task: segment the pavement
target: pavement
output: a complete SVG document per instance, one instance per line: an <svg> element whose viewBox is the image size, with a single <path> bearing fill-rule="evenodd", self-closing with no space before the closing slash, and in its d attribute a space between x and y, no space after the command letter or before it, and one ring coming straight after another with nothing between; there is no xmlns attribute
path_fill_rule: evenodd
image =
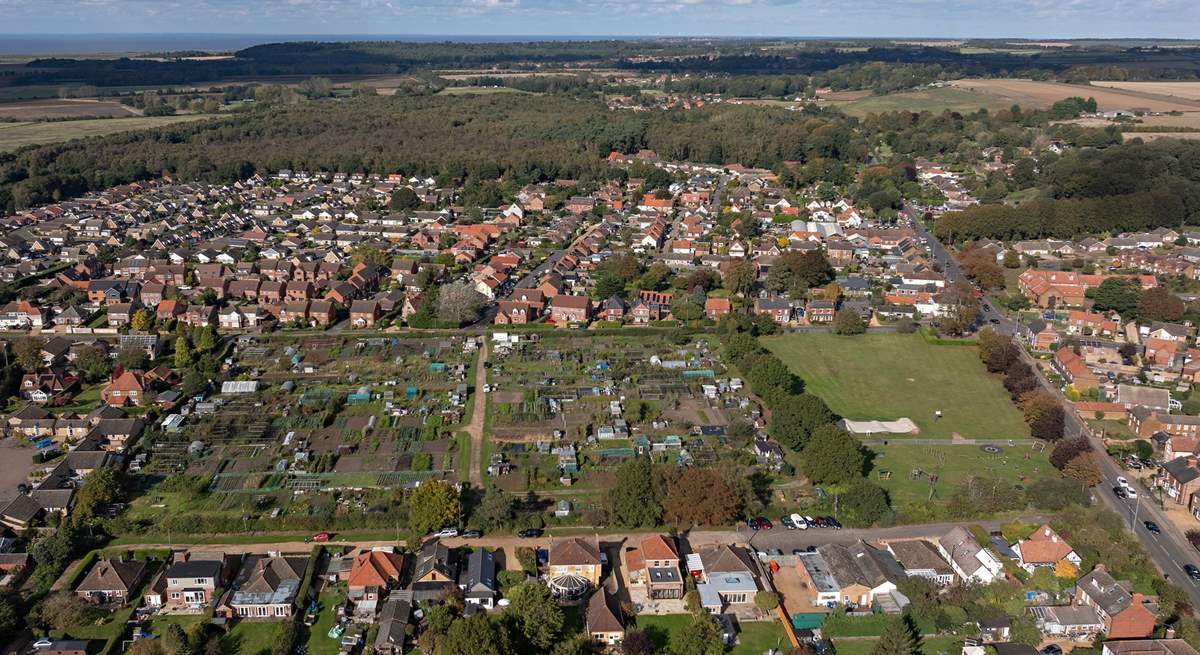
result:
<svg viewBox="0 0 1200 655"><path fill-rule="evenodd" d="M1178 526L1152 501L1142 502L1147 492L1140 493L1137 500L1117 498L1113 492L1118 477L1127 476L1126 472L1109 456L1101 439L1087 428L1075 412L1073 406L1042 373L1036 361L1021 348L1022 355L1036 372L1043 386L1057 395L1063 403L1066 415L1064 439L1082 435L1089 439L1096 450L1103 478L1095 493L1106 504L1124 518L1129 529L1141 542L1165 578L1177 584L1188 593L1194 606L1200 607L1200 581L1191 579L1182 568L1189 563L1200 568L1200 553L1187 542ZM918 233L928 239L928 245L936 261L941 262L948 281L967 280L947 250L918 220ZM1007 335L1017 335L1018 323L998 311L986 302L980 316L982 322ZM1145 521L1153 521L1160 529L1159 533L1150 532L1146 526Z"/></svg>

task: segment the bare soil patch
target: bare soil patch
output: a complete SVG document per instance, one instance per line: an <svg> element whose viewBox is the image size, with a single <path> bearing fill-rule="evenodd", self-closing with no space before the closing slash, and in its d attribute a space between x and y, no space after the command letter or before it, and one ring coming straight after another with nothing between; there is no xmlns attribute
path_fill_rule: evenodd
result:
<svg viewBox="0 0 1200 655"><path fill-rule="evenodd" d="M24 121L33 120L79 118L103 118L137 116L136 111L117 102L111 101L63 99L47 99L12 102L0 104L0 118L10 118Z"/></svg>

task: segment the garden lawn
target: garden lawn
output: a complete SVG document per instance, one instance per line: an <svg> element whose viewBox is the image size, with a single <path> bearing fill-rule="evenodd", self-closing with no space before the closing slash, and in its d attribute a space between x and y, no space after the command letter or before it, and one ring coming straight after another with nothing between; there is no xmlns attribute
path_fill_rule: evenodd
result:
<svg viewBox="0 0 1200 655"><path fill-rule="evenodd" d="M944 637L935 637L924 639L922 643L922 655L946 655L959 652L962 645L962 639L950 636ZM836 655L870 655L877 643L878 639L840 639L834 638L833 643Z"/></svg>
<svg viewBox="0 0 1200 655"><path fill-rule="evenodd" d="M340 648L340 640L328 638L328 632L336 622L336 608L345 599L341 591L333 590L326 590L321 593L318 600L319 610L317 621L310 629L310 634L307 644L307 652L311 655L336 655Z"/></svg>
<svg viewBox="0 0 1200 655"><path fill-rule="evenodd" d="M951 445L939 446L915 445L892 441L886 446L872 446L875 455L870 478L888 491L894 505L899 511L906 506L925 506L929 497L929 474L935 471L940 475L933 493L934 503L949 499L968 475L990 478L997 477L1007 479L1026 486L1036 480L1049 477L1057 477L1057 473L1048 461L1046 451L1033 451L1032 442L1018 442L1013 446L1001 446L1000 454L988 454L978 446L966 445ZM911 479L912 469L919 469L924 475ZM886 468L891 476L883 480L880 472Z"/></svg>
<svg viewBox="0 0 1200 655"><path fill-rule="evenodd" d="M956 433L968 439L1028 439L1028 430L998 378L988 374L978 358L977 349L970 346L929 344L920 335L878 334L847 336L819 333L803 333L764 338L761 342L804 379L807 391L819 396L839 415L854 420L893 420L908 417L918 426L922 438L950 438ZM944 412L940 420L933 415L936 410Z"/></svg>
<svg viewBox="0 0 1200 655"><path fill-rule="evenodd" d="M264 653L269 654L278 640L282 627L282 622L278 621L256 622L238 621L221 640L221 649L223 653L243 655L259 655Z"/></svg>

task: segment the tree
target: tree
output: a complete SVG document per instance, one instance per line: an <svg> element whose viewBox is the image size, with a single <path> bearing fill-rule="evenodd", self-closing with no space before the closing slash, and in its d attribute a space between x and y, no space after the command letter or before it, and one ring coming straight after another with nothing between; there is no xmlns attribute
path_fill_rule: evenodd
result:
<svg viewBox="0 0 1200 655"><path fill-rule="evenodd" d="M116 360L116 364L127 370L146 370L149 366L150 360L144 349L135 345L132 344L122 347L118 353Z"/></svg>
<svg viewBox="0 0 1200 655"><path fill-rule="evenodd" d="M655 526L660 523L662 515L661 501L662 497L662 486L649 458L645 457L635 457L621 464L616 471L614 484L607 496L609 512L614 524L620 527L642 528Z"/></svg>
<svg viewBox="0 0 1200 655"><path fill-rule="evenodd" d="M771 315L766 313L756 315L753 321L753 326L757 335L763 336L767 336L775 334L779 331L779 327Z"/></svg>
<svg viewBox="0 0 1200 655"><path fill-rule="evenodd" d="M1081 453L1067 463L1063 470L1063 474L1069 478L1090 487L1098 484L1103 479L1100 468L1092 453Z"/></svg>
<svg viewBox="0 0 1200 655"><path fill-rule="evenodd" d="M653 639L647 632L635 630L631 630L626 633L625 637L620 646L620 651L621 655L654 655L656 649L656 645Z"/></svg>
<svg viewBox="0 0 1200 655"><path fill-rule="evenodd" d="M737 513L738 503L725 481L718 472L711 469L693 468L685 468L670 483L663 504L664 514L666 522L684 527L722 525L732 520Z"/></svg>
<svg viewBox="0 0 1200 655"><path fill-rule="evenodd" d="M755 605L761 610L765 612L773 611L779 604L779 597L775 592L767 591L760 591L755 596Z"/></svg>
<svg viewBox="0 0 1200 655"><path fill-rule="evenodd" d="M865 463L865 455L861 442L848 432L833 424L828 424L813 431L807 444L804 448L802 469L809 480L815 484L842 484L862 475Z"/></svg>
<svg viewBox="0 0 1200 655"><path fill-rule="evenodd" d="M389 208L394 211L400 211L416 209L421 206L421 200L411 188L406 186L395 190L392 194L389 201Z"/></svg>
<svg viewBox="0 0 1200 655"><path fill-rule="evenodd" d="M1031 436L1046 441L1058 441L1063 437L1065 425L1065 411L1061 405L1048 408L1029 423Z"/></svg>
<svg viewBox="0 0 1200 655"><path fill-rule="evenodd" d="M192 341L196 351L200 353L209 353L215 348L218 337L215 327L209 325L197 327L193 335Z"/></svg>
<svg viewBox="0 0 1200 655"><path fill-rule="evenodd" d="M669 650L672 655L723 655L725 648L721 635L721 630L716 618L703 611L693 613L690 628L675 632L671 637Z"/></svg>
<svg viewBox="0 0 1200 655"><path fill-rule="evenodd" d="M184 335L176 338L175 342L174 363L176 369L181 371L189 367L194 361L194 357L188 339Z"/></svg>
<svg viewBox="0 0 1200 655"><path fill-rule="evenodd" d="M861 316L857 311L849 310L844 310L836 312L833 324L833 330L836 334L843 335L852 335L863 334L866 330L866 326Z"/></svg>
<svg viewBox="0 0 1200 655"><path fill-rule="evenodd" d="M846 493L839 498L840 505L843 510L843 515L846 524L852 527L868 527L885 517L890 511L890 506L887 494L881 487L864 479L860 479L852 484Z"/></svg>
<svg viewBox="0 0 1200 655"><path fill-rule="evenodd" d="M1056 394L1044 389L1037 389L1023 395L1018 399L1017 406L1021 411L1027 424L1031 424L1046 412L1061 405Z"/></svg>
<svg viewBox="0 0 1200 655"><path fill-rule="evenodd" d="M152 328L154 321L154 315L144 308L136 311L131 319L131 326L133 330L144 332Z"/></svg>
<svg viewBox="0 0 1200 655"><path fill-rule="evenodd" d="M409 499L409 528L420 534L428 534L444 527L458 525L461 519L461 503L458 493L447 483L437 480L425 480L413 491Z"/></svg>
<svg viewBox="0 0 1200 655"><path fill-rule="evenodd" d="M937 321L943 330L951 334L961 334L970 329L977 319L981 308L979 300L975 296L972 288L964 282L960 281L950 285L941 295L939 299L942 309Z"/></svg>
<svg viewBox="0 0 1200 655"><path fill-rule="evenodd" d="M0 596L0 641L4 641L11 637L16 630L20 627L22 620L11 596ZM630 652L625 655L635 655Z"/></svg>
<svg viewBox="0 0 1200 655"><path fill-rule="evenodd" d="M1173 322L1178 321L1184 316L1185 304L1181 299L1165 287L1153 287L1142 292L1138 308L1138 315L1142 320L1151 321Z"/></svg>
<svg viewBox="0 0 1200 655"><path fill-rule="evenodd" d="M1093 450L1092 446L1087 438L1082 436L1078 436L1068 439L1064 439L1056 443L1050 454L1049 459L1050 463L1057 469L1062 470L1071 460L1075 459L1078 455L1091 452Z"/></svg>
<svg viewBox="0 0 1200 655"><path fill-rule="evenodd" d="M86 479L85 483L76 495L76 504L71 516L75 521L85 521L94 517L97 510L104 506L117 502L123 497L125 481L123 470L110 466L93 471Z"/></svg>
<svg viewBox="0 0 1200 655"><path fill-rule="evenodd" d="M83 626L95 620L97 613L95 609L80 598L69 592L59 592L51 595L44 600L39 609L38 615L40 623L55 630L66 631Z"/></svg>
<svg viewBox="0 0 1200 655"><path fill-rule="evenodd" d="M724 274L723 285L729 292L744 296L751 291L757 278L757 272L753 263L745 259L737 259L730 263Z"/></svg>
<svg viewBox="0 0 1200 655"><path fill-rule="evenodd" d="M476 320L485 302L485 298L480 294L467 282L454 282L443 286L439 290L437 315L439 320L458 325L469 323Z"/></svg>
<svg viewBox="0 0 1200 655"><path fill-rule="evenodd" d="M28 373L35 372L41 369L43 365L43 359L41 353L42 343L38 340L30 338L16 341L13 345L13 349L16 363L20 366L22 370Z"/></svg>
<svg viewBox="0 0 1200 655"><path fill-rule="evenodd" d="M833 422L835 417L821 398L811 394L804 393L787 396L773 407L769 432L782 444L797 452L802 451L812 431L819 427Z"/></svg>
<svg viewBox="0 0 1200 655"><path fill-rule="evenodd" d="M1021 263L1019 253L1014 250L1005 250L1003 257L1003 265L1005 268L1014 269L1019 268ZM1031 160L1022 160L1026 162Z"/></svg>
<svg viewBox="0 0 1200 655"><path fill-rule="evenodd" d="M1117 311L1126 321L1135 318L1135 313L1141 302L1142 294L1139 283L1134 279L1122 277L1108 277L1095 290L1093 297L1094 309L1098 311Z"/></svg>
<svg viewBox="0 0 1200 655"><path fill-rule="evenodd" d="M671 313L674 318L681 321L690 321L699 319L704 316L703 306L695 301L690 294L677 294L672 298L671 309Z"/></svg>
<svg viewBox="0 0 1200 655"><path fill-rule="evenodd" d="M506 617L515 628L514 640L520 652L530 652L529 648L523 648L520 644L527 644L538 650L545 651L561 638L565 619L563 609L551 595L548 587L536 581L528 581L511 590L507 596L510 602L504 613Z"/></svg>
<svg viewBox="0 0 1200 655"><path fill-rule="evenodd" d="M313 76L301 82L298 86L299 92L311 99L330 97L333 93L333 87L332 83L328 78Z"/></svg>
<svg viewBox="0 0 1200 655"><path fill-rule="evenodd" d="M484 613L480 613L453 621L442 638L437 640L436 655L507 655L514 652L510 646L507 633Z"/></svg>
<svg viewBox="0 0 1200 655"><path fill-rule="evenodd" d="M514 519L514 503L512 497L500 490L493 484L487 484L483 498L474 514L475 523L485 532L490 532L502 529Z"/></svg>
<svg viewBox="0 0 1200 655"><path fill-rule="evenodd" d="M919 655L921 651L921 640L907 615L892 617L884 628L877 643L871 651L871 655Z"/></svg>
<svg viewBox="0 0 1200 655"><path fill-rule="evenodd" d="M97 346L87 346L80 349L76 357L75 366L83 375L88 382L97 382L108 377L112 369L112 363L105 350Z"/></svg>

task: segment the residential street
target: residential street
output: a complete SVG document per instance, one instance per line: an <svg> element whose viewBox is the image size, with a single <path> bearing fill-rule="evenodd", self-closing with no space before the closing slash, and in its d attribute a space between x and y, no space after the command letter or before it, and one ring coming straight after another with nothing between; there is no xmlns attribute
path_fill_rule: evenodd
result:
<svg viewBox="0 0 1200 655"><path fill-rule="evenodd" d="M1086 428L1060 390L1049 382L1041 372L1035 360L1026 354L1027 361L1037 372L1042 384L1061 398L1066 411L1065 439L1080 435L1088 436L1098 454L1104 481L1093 492L1125 519L1131 530L1140 540L1164 576L1188 591L1194 604L1200 607L1200 582L1189 578L1182 568L1187 564L1200 565L1200 557L1174 524L1152 501L1131 500L1117 498L1112 491L1123 472L1117 462L1107 455L1103 443ZM918 221L918 232L929 239L929 246L936 259L943 264L947 278L952 282L966 279L943 245ZM1004 334L1013 335L1019 330L1017 322L1001 314L988 304L989 310L984 311L982 319ZM1161 534L1154 534L1146 528L1145 521L1154 521L1161 529Z"/></svg>

